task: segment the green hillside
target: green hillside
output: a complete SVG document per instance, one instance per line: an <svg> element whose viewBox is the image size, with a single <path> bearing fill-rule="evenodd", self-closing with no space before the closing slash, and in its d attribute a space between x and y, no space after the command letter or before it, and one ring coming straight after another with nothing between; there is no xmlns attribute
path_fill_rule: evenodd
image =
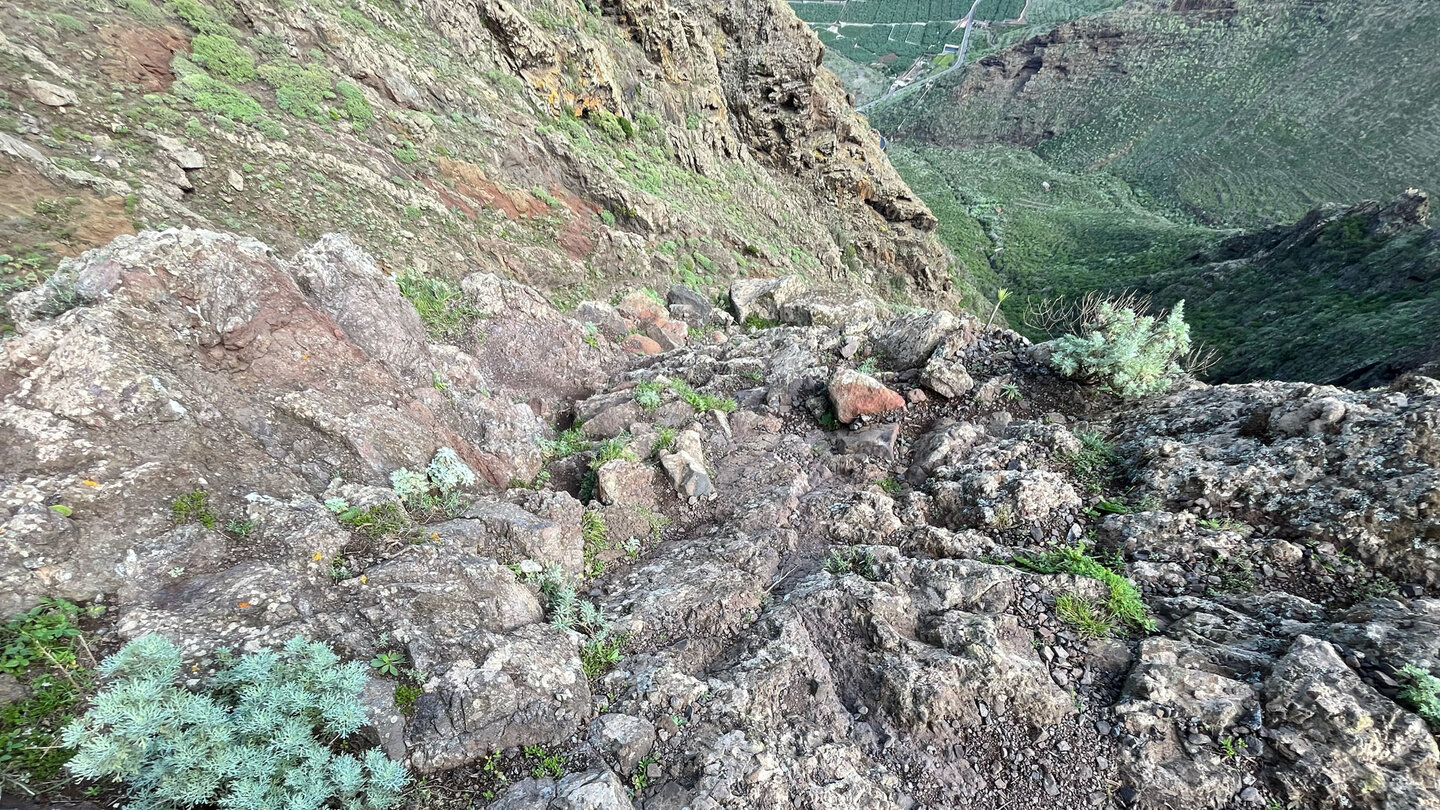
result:
<svg viewBox="0 0 1440 810"><path fill-rule="evenodd" d="M1165 206L1216 224L1250 226L1293 221L1318 204L1389 198L1409 186L1440 188L1440 64L1432 55L1440 27L1440 4L1379 0L1232 0L1189 3L1196 10L1175 12L1172 4L1142 0L1109 14L1080 20L983 59L957 77L942 79L926 99L903 99L870 115L883 131L936 146L963 148L987 142L1031 145L1046 160L1071 171L1103 169L1152 194Z"/></svg>

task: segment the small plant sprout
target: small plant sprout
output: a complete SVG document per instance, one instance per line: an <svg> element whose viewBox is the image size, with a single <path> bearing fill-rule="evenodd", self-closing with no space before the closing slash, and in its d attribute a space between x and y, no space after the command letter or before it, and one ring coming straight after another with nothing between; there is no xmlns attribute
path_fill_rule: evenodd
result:
<svg viewBox="0 0 1440 810"><path fill-rule="evenodd" d="M398 653L380 652L371 661L369 665L383 675L394 677L399 677L405 664L404 656Z"/></svg>
<svg viewBox="0 0 1440 810"><path fill-rule="evenodd" d="M984 325L984 329L989 330L1002 305L1010 296L1010 292L1005 288L998 288L996 295L996 302L991 314Z"/></svg>

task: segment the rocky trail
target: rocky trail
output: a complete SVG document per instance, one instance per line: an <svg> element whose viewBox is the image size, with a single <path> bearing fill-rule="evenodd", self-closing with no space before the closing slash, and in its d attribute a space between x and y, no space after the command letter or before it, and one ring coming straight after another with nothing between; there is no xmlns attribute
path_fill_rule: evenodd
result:
<svg viewBox="0 0 1440 810"><path fill-rule="evenodd" d="M418 808L617 808L1440 807L1440 758L1434 733L1401 697L1404 665L1440 668L1439 582L1440 382L1419 375L1368 393L1281 382L1212 387L1190 382L1164 397L1127 404L1057 376L1024 337L949 312L893 309L813 289L796 277L735 280L721 304L678 285L661 298L638 290L560 312L539 292L487 272L463 278L453 342L435 343L395 282L347 238L332 235L288 258L249 238L173 229L122 237L61 267L59 280L11 300L18 331L0 355L1 589L7 614L49 595L109 606L100 647L157 631L177 642L202 675L218 649L252 651L297 636L325 640L349 660L396 654L406 665L394 675L371 671L369 738L418 776L407 800ZM477 475L442 502L408 503L392 473L401 468L443 475L445 448Z"/></svg>

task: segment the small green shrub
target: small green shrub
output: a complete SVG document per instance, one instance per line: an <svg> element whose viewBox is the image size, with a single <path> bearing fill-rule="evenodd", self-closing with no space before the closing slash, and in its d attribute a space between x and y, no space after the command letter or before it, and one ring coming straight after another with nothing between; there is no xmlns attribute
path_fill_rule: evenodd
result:
<svg viewBox="0 0 1440 810"><path fill-rule="evenodd" d="M208 492L201 490L196 490L179 497L174 500L171 505L173 519L178 524L184 524L193 521L199 523L208 529L213 529L217 522L217 516L209 510Z"/></svg>
<svg viewBox="0 0 1440 810"><path fill-rule="evenodd" d="M1440 679L1432 675L1426 670L1413 664L1409 664L1399 670L1399 674L1408 681L1399 694L1400 701L1412 709L1438 733L1440 733Z"/></svg>
<svg viewBox="0 0 1440 810"><path fill-rule="evenodd" d="M424 693L422 687L414 684L401 682L396 684L393 695L396 706L403 713L408 714L412 712L415 704Z"/></svg>
<svg viewBox="0 0 1440 810"><path fill-rule="evenodd" d="M374 118L373 109L360 88L348 82L340 82L335 85L335 90L341 101L341 109L344 114L358 130L363 130L373 123Z"/></svg>
<svg viewBox="0 0 1440 810"><path fill-rule="evenodd" d="M165 638L151 634L131 642L103 662L97 671L110 681L88 712L65 729L64 742L78 750L67 766L77 776L87 779L115 778L128 784L132 807L166 808L216 805L237 808L337 808L379 810L396 806L409 779L402 765L389 761L379 749L369 749L362 758L331 747L355 734L366 720L366 709L358 698L367 680L364 668L356 662L342 664L328 647L296 638L279 650L253 653L234 659L222 655L220 671L202 690L193 692L176 682L182 679L180 652Z"/></svg>
<svg viewBox="0 0 1440 810"><path fill-rule="evenodd" d="M283 126L271 119L267 118L262 118L253 124L259 132L267 138L274 140L282 140L286 138L287 133Z"/></svg>
<svg viewBox="0 0 1440 810"><path fill-rule="evenodd" d="M390 474L392 488L408 509L425 510L441 508L448 514L458 512L460 508L460 489L475 485L477 478L473 470L459 458L452 448L442 447L436 451L423 474L401 467Z"/></svg>
<svg viewBox="0 0 1440 810"><path fill-rule="evenodd" d="M536 745L527 745L522 749L525 756L536 763L532 770L532 774L538 779L543 778L558 778L564 775L566 766L566 758L563 754L546 752L542 746Z"/></svg>
<svg viewBox="0 0 1440 810"><path fill-rule="evenodd" d="M445 495L464 487L474 486L477 479L473 469L463 462L452 448L442 446L436 452L425 470L431 482Z"/></svg>
<svg viewBox="0 0 1440 810"><path fill-rule="evenodd" d="M218 78L241 83L253 80L256 76L255 61L252 55L232 38L224 35L203 33L197 35L191 42L193 60L204 68L212 75Z"/></svg>
<svg viewBox="0 0 1440 810"><path fill-rule="evenodd" d="M278 59L284 57L287 53L288 48L284 39L278 35L267 33L263 33L255 36L251 41L252 46L264 57L268 59Z"/></svg>
<svg viewBox="0 0 1440 810"><path fill-rule="evenodd" d="M321 116L323 102L335 97L328 72L322 67L316 65L262 65L258 70L260 78L275 89L277 106L298 118L313 118Z"/></svg>
<svg viewBox="0 0 1440 810"><path fill-rule="evenodd" d="M663 427L658 429L657 436L652 445L650 453L651 455L672 450L677 436L677 431L673 428Z"/></svg>
<svg viewBox="0 0 1440 810"><path fill-rule="evenodd" d="M638 457L630 447L630 434L621 434L621 435L604 441L596 448L595 455L590 464L592 470L597 470L608 462L620 459L632 461L638 461Z"/></svg>
<svg viewBox="0 0 1440 810"><path fill-rule="evenodd" d="M561 459L590 449L591 444L580 426L578 425L559 433L555 440L540 439L540 444L542 452L547 462Z"/></svg>
<svg viewBox="0 0 1440 810"><path fill-rule="evenodd" d="M152 24L165 21L165 13L147 0L121 0L120 5L128 10L139 21Z"/></svg>
<svg viewBox="0 0 1440 810"><path fill-rule="evenodd" d="M189 74L175 83L174 91L202 111L211 112L244 123L251 124L261 120L265 111L260 103L244 91L230 84L203 73Z"/></svg>
<svg viewBox="0 0 1440 810"><path fill-rule="evenodd" d="M859 575L866 580L875 581L879 579L879 574L873 554L868 550L848 550L832 549L822 561L822 567L828 573L838 576L854 573Z"/></svg>
<svg viewBox="0 0 1440 810"><path fill-rule="evenodd" d="M647 412L654 412L662 403L661 393L666 387L663 383L655 382L645 382L637 385L633 392L633 400Z"/></svg>
<svg viewBox="0 0 1440 810"><path fill-rule="evenodd" d="M204 34L223 34L228 30L228 26L222 22L216 20L209 10L196 0L167 0L166 7L195 31Z"/></svg>
<svg viewBox="0 0 1440 810"><path fill-rule="evenodd" d="M1117 307L1109 301L1101 301L1081 328L1082 334L1067 334L1058 339L1050 363L1066 376L1101 385L1125 398L1135 398L1167 391L1184 372L1180 361L1190 352L1189 326L1184 322L1184 301L1178 301L1164 320L1137 313L1134 309Z"/></svg>

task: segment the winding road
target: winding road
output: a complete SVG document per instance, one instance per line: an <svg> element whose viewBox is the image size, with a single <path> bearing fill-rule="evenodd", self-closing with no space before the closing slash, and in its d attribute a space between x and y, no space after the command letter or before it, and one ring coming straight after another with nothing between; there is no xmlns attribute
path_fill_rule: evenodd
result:
<svg viewBox="0 0 1440 810"><path fill-rule="evenodd" d="M961 25L965 28L957 58L952 66L939 73L903 87L890 90L884 95L857 108L861 112L884 102L892 100L915 89L929 84L964 66L969 41L973 26L975 11L983 0L975 0Z"/></svg>

